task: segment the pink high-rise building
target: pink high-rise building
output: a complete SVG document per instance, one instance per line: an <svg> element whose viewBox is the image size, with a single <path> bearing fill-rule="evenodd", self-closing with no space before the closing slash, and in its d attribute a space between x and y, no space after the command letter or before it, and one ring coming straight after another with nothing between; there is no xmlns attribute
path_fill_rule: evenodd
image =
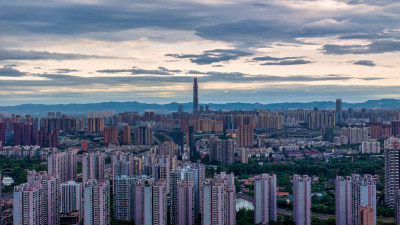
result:
<svg viewBox="0 0 400 225"><path fill-rule="evenodd" d="M178 212L178 225L193 225L194 223L195 216L194 195L194 181L186 181L182 180L178 182L177 190Z"/></svg>
<svg viewBox="0 0 400 225"><path fill-rule="evenodd" d="M100 181L105 179L105 174L104 170L105 164L105 154L103 153L88 153L83 155L82 160L82 164L83 182L85 182L91 179L95 179Z"/></svg>
<svg viewBox="0 0 400 225"><path fill-rule="evenodd" d="M276 220L277 212L277 179L275 174L271 175L267 174L263 174L255 177L254 186L254 224L267 224L271 220Z"/></svg>
<svg viewBox="0 0 400 225"><path fill-rule="evenodd" d="M54 175L58 174L60 178L60 182L63 183L69 181L73 181L77 179L77 161L76 157L78 150L76 149L69 149L63 152L59 152L51 153L48 158L48 174L50 175Z"/></svg>
<svg viewBox="0 0 400 225"><path fill-rule="evenodd" d="M28 171L27 179L29 184L33 186L35 185L39 185L41 194L40 199L40 206L41 210L40 215L40 224L60 224L60 207L61 203L60 192L60 180L57 174L52 176L48 175L46 171L42 171L38 172L34 171Z"/></svg>
<svg viewBox="0 0 400 225"><path fill-rule="evenodd" d="M311 178L306 175L301 176L295 174L293 177L293 194L294 198L293 203L293 218L296 225L310 225L311 223Z"/></svg>
<svg viewBox="0 0 400 225"><path fill-rule="evenodd" d="M84 225L110 225L110 184L109 180L99 181L95 179L91 179L84 183Z"/></svg>
<svg viewBox="0 0 400 225"><path fill-rule="evenodd" d="M335 196L336 224L339 225L351 225L351 177L345 177L337 176L335 183Z"/></svg>
<svg viewBox="0 0 400 225"><path fill-rule="evenodd" d="M13 202L13 224L18 225L26 225L24 224L33 225L41 225L41 188L40 184L35 184L31 185L27 183L25 183L14 187Z"/></svg>
<svg viewBox="0 0 400 225"><path fill-rule="evenodd" d="M231 174L222 173L217 175L212 179L207 180L203 182L201 186L200 199L200 209L202 217L202 225L231 225L236 224L236 195L234 181L234 176L235 175Z"/></svg>
<svg viewBox="0 0 400 225"><path fill-rule="evenodd" d="M60 212L63 213L70 213L73 211L82 211L82 191L83 191L82 187L82 183L78 183L74 181L69 181L61 184L61 208Z"/></svg>
<svg viewBox="0 0 400 225"><path fill-rule="evenodd" d="M167 190L166 185L167 183L165 179L160 179L153 184L153 220L152 224L155 225L162 225L167 224Z"/></svg>

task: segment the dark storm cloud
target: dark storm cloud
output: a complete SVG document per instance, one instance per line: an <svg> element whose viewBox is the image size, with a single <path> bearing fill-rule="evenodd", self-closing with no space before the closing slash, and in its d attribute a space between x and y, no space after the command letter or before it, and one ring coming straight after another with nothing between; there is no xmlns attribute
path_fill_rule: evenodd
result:
<svg viewBox="0 0 400 225"><path fill-rule="evenodd" d="M14 50L10 50L0 49L0 60L76 60L80 59L97 58L109 58L111 57L107 57L92 55L77 54L69 53L57 53L45 51L30 51Z"/></svg>
<svg viewBox="0 0 400 225"><path fill-rule="evenodd" d="M383 10L373 14L369 13L357 13L346 15L339 13L321 16L307 17L308 9L297 9L289 6L296 3L288 1L284 4L277 4L273 2L262 4L251 2L231 4L203 4L192 2L171 2L167 5L160 1L152 1L148 3L130 1L102 2L98 4L81 4L52 1L45 4L35 4L30 1L6 1L2 0L2 14L0 14L0 26L3 32L9 34L24 34L28 33L39 34L81 35L113 41L120 41L120 37L116 35L96 35L94 33L123 31L138 28L143 28L194 31L199 36L210 40L227 41L236 46L250 47L267 46L272 42L299 42L296 38L307 37L322 37L332 35L337 35L345 37L355 33L369 35L384 33L385 30L398 28L398 19L395 13L387 13ZM363 1L363 4L380 5L373 1ZM296 15L297 20L289 19L287 15ZM203 63L200 59L196 63L209 64L206 58ZM124 39L133 39L141 37L124 37ZM381 1L389 3L395 3L395 1ZM240 15L233 17L236 13Z"/></svg>
<svg viewBox="0 0 400 225"><path fill-rule="evenodd" d="M217 62L224 62L237 59L240 57L252 55L252 53L239 50L231 49L214 49L216 50L211 50L205 51L201 54L195 55L197 54L181 54L183 55L175 54L166 54L166 56L174 57L175 58L184 59L188 58L193 63L200 65L211 64Z"/></svg>
<svg viewBox="0 0 400 225"><path fill-rule="evenodd" d="M370 60L360 60L355 62L352 64L359 65L368 66L373 67L377 65L372 61Z"/></svg>
<svg viewBox="0 0 400 225"><path fill-rule="evenodd" d="M132 74L133 75L143 75L147 74L154 75L173 75L174 73L178 73L182 71L180 70L170 70L164 67L158 67L158 69L154 70L148 70L134 67L131 69L115 69L99 70L96 72L103 73L107 73L111 74L120 73L125 73L127 72Z"/></svg>
<svg viewBox="0 0 400 225"><path fill-rule="evenodd" d="M26 75L26 73L20 71L12 68L13 67L7 66L2 67L4 68L0 68L0 77L20 77ZM2 80L0 83L3 82Z"/></svg>
<svg viewBox="0 0 400 225"><path fill-rule="evenodd" d="M345 54L373 54L389 52L399 52L400 50L400 41L394 40L383 40L381 41L373 41L372 43L365 45L324 45L322 51L326 54L342 55Z"/></svg>

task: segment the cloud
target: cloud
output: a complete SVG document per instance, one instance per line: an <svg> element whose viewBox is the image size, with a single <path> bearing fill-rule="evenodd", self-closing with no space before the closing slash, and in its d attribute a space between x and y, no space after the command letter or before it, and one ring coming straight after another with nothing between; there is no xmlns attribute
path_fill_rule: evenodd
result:
<svg viewBox="0 0 400 225"><path fill-rule="evenodd" d="M110 58L112 57L108 57L93 55L78 54L70 53L57 53L45 51L32 51L14 50L10 50L0 49L0 60L76 60L80 59L97 58Z"/></svg>
<svg viewBox="0 0 400 225"><path fill-rule="evenodd" d="M400 41L394 40L383 40L379 41L373 41L372 43L365 45L324 45L321 51L325 54L341 55L346 54L375 54L389 52L399 52L400 50Z"/></svg>
<svg viewBox="0 0 400 225"><path fill-rule="evenodd" d="M60 69L56 69L54 70L58 73L66 73L77 72L80 70L72 69L58 68Z"/></svg>
<svg viewBox="0 0 400 225"><path fill-rule="evenodd" d="M234 49L217 49L213 50L208 50L203 52L203 54L181 54L183 55L175 54L166 54L166 56L183 59L188 58L193 63L200 65L211 64L217 62L223 62L237 59L241 57L246 56L252 55L252 53Z"/></svg>
<svg viewBox="0 0 400 225"><path fill-rule="evenodd" d="M265 62L260 65L295 65L308 64L313 62L306 60L303 59L305 58L304 56L300 57L278 57L265 56L261 57L256 57L251 60L256 61L268 61L270 62Z"/></svg>
<svg viewBox="0 0 400 225"><path fill-rule="evenodd" d="M108 73L112 74L117 73L124 73L128 72L132 74L133 75L172 75L175 73L179 73L183 71L179 70L170 70L164 67L158 67L158 69L152 70L142 69L134 67L131 69L113 69L99 70L96 72L103 73Z"/></svg>
<svg viewBox="0 0 400 225"><path fill-rule="evenodd" d="M308 64L313 62L305 60L299 59L301 60L286 60L278 62L271 62L263 63L260 65L295 65Z"/></svg>
<svg viewBox="0 0 400 225"><path fill-rule="evenodd" d="M0 68L0 77L20 77L25 75L25 73L18 70L11 68L14 67L9 65L7 66L2 67L4 68Z"/></svg>
<svg viewBox="0 0 400 225"><path fill-rule="evenodd" d="M262 56L264 57L256 57L251 60L258 61L278 61L285 60L298 59L305 58L303 57L284 57L278 58L280 57Z"/></svg>
<svg viewBox="0 0 400 225"><path fill-rule="evenodd" d="M372 61L370 60L360 60L355 62L352 64L359 65L368 66L373 67L377 65Z"/></svg>

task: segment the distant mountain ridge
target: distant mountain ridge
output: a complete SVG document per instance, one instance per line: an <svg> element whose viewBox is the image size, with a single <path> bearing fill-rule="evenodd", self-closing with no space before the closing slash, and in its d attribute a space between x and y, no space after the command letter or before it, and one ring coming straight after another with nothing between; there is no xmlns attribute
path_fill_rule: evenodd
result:
<svg viewBox="0 0 400 225"><path fill-rule="evenodd" d="M180 103L174 102L166 104L148 104L135 101L133 102L110 102L94 103L72 104L55 104L51 105L39 104L24 104L13 106L0 106L0 112L16 113L37 115L40 114L47 114L47 112L60 112L72 115L85 113L89 111L93 112L104 111L112 111L116 113L128 111L136 111L143 113L146 109L150 109L154 110L158 113L168 113L177 111L179 103L183 105L183 110L190 112L192 111L192 103ZM304 103L297 102L287 103L289 102L265 104L255 103L230 103L218 104L212 103L208 104L211 110L251 110L258 109L281 110L283 106L286 109L312 109L317 106L320 109L335 109L336 105L335 101L316 101L312 102ZM400 108L400 99L382 99L380 100L370 100L360 103L349 103L343 102L343 108ZM204 106L207 104L200 104L200 106Z"/></svg>

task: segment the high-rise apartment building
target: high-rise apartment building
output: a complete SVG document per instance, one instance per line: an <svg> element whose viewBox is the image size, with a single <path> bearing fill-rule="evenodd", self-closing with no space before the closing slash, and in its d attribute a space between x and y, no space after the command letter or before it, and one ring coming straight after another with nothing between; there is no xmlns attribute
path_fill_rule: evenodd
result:
<svg viewBox="0 0 400 225"><path fill-rule="evenodd" d="M256 176L254 182L254 224L267 224L271 220L276 220L277 216L277 182L276 175L262 174L263 175Z"/></svg>
<svg viewBox="0 0 400 225"><path fill-rule="evenodd" d="M159 143L157 150L157 154L161 156L172 156L176 155L175 150L175 146L174 142L170 141L165 141L167 142L163 142Z"/></svg>
<svg viewBox="0 0 400 225"><path fill-rule="evenodd" d="M46 171L42 171L38 172L34 171L28 171L27 180L30 185L40 184L41 198L40 205L41 209L40 216L41 224L60 224L60 207L61 203L60 192L60 180L57 174L52 176L48 175Z"/></svg>
<svg viewBox="0 0 400 225"><path fill-rule="evenodd" d="M376 209L377 205L376 194L376 182L372 175L365 175L362 177L358 175L352 175L351 190L352 191L351 196L351 203L352 205L351 209L352 220L352 224L362 224L363 220L362 221L363 215L361 209L362 207L366 207L368 206L372 208L373 214L373 219L372 224L376 225ZM370 212L367 217L370 218L371 214Z"/></svg>
<svg viewBox="0 0 400 225"><path fill-rule="evenodd" d="M4 147L5 147L6 141L5 135L6 131L5 129L5 125L4 123L0 123L0 149Z"/></svg>
<svg viewBox="0 0 400 225"><path fill-rule="evenodd" d="M335 113L336 117L336 122L339 123L343 122L343 114L342 105L342 101L341 99L337 99L336 102L336 109Z"/></svg>
<svg viewBox="0 0 400 225"><path fill-rule="evenodd" d="M235 161L234 149L235 150L234 144L234 140L230 139L226 140L221 140L216 137L210 137L209 142L209 158L210 162L214 161L218 161L222 164L227 165L233 164Z"/></svg>
<svg viewBox="0 0 400 225"><path fill-rule="evenodd" d="M82 212L82 203L83 205L82 198L82 193L83 189L82 187L82 183L78 183L74 181L69 181L61 184L61 208L60 212L63 213L72 213L73 211L77 211Z"/></svg>
<svg viewBox="0 0 400 225"><path fill-rule="evenodd" d="M96 133L103 132L104 130L104 124L105 126L104 118L88 118L87 121L87 129L88 133Z"/></svg>
<svg viewBox="0 0 400 225"><path fill-rule="evenodd" d="M400 189L398 189L397 191L396 189L395 199L396 197L395 202L395 223L396 225L400 225Z"/></svg>
<svg viewBox="0 0 400 225"><path fill-rule="evenodd" d="M35 184L31 185L27 183L25 183L14 187L13 202L13 224L18 225L23 225L27 224L32 225L42 225L41 220L41 212L42 193L41 189L40 184Z"/></svg>
<svg viewBox="0 0 400 225"><path fill-rule="evenodd" d="M139 127L139 128L135 130L134 134L135 138L135 145L152 145L152 133L151 128L142 126L144 127Z"/></svg>
<svg viewBox="0 0 400 225"><path fill-rule="evenodd" d="M386 146L384 150L385 162L385 202L388 207L395 207L396 199L396 193L399 188L400 190L400 146L396 143L392 144L390 144Z"/></svg>
<svg viewBox="0 0 400 225"><path fill-rule="evenodd" d="M69 149L63 152L59 152L51 153L48 157L48 174L51 175L55 175L57 174L60 178L60 182L63 183L69 181L73 181L77 179L77 161L76 157L78 150L76 149Z"/></svg>
<svg viewBox="0 0 400 225"><path fill-rule="evenodd" d="M198 113L199 110L198 105L199 102L198 97L198 86L197 77L194 78L193 91L193 112L194 114Z"/></svg>
<svg viewBox="0 0 400 225"><path fill-rule="evenodd" d="M293 203L293 218L296 225L310 225L311 223L311 178L306 175L301 176L295 174L293 177L293 194L294 198Z"/></svg>
<svg viewBox="0 0 400 225"><path fill-rule="evenodd" d="M114 215L116 219L127 221L135 221L135 224L141 225L142 224L166 224L167 220L167 204L166 181L165 179L159 179L158 181L154 181L154 179L143 176L144 177L136 176L126 176L114 176L113 182L114 204Z"/></svg>
<svg viewBox="0 0 400 225"><path fill-rule="evenodd" d="M195 220L195 211L194 186L194 182L193 180L187 181L189 180L182 180L178 181L177 189L177 193L178 221L177 225L193 225Z"/></svg>
<svg viewBox="0 0 400 225"><path fill-rule="evenodd" d="M234 181L234 176L235 175L223 173L216 175L213 179L209 179L203 182L201 186L201 197L200 206L202 222L202 225L231 225L236 224L236 195Z"/></svg>
<svg viewBox="0 0 400 225"><path fill-rule="evenodd" d="M392 135L396 137L396 136L400 136L400 120L396 120L398 121L391 121L391 123Z"/></svg>
<svg viewBox="0 0 400 225"><path fill-rule="evenodd" d="M351 225L352 223L351 206L352 208L351 199L351 193L352 195L351 186L351 177L345 177L337 176L336 180L335 181L335 206L336 224L339 225Z"/></svg>
<svg viewBox="0 0 400 225"><path fill-rule="evenodd" d="M243 126L239 126L237 129L237 145L240 147L253 147L254 145L254 127L250 125L245 125Z"/></svg>
<svg viewBox="0 0 400 225"><path fill-rule="evenodd" d="M110 185L109 180L99 181L95 179L90 179L84 183L84 225L110 225Z"/></svg>
<svg viewBox="0 0 400 225"><path fill-rule="evenodd" d="M135 192L134 185L137 179L135 177L122 175L123 176L114 175L113 180L113 187L114 209L114 216L117 220L130 221L134 220L134 214L135 210L134 205L134 200Z"/></svg>
<svg viewBox="0 0 400 225"><path fill-rule="evenodd" d="M82 178L83 182L85 182L91 179L95 179L99 181L101 181L105 179L105 173L104 169L105 165L105 154L103 153L87 153L82 156L82 174L83 174Z"/></svg>
<svg viewBox="0 0 400 225"><path fill-rule="evenodd" d="M369 134L368 128L364 127L365 128L353 128L349 127L347 128L341 128L340 133L341 136L343 136L347 137L348 142L342 144L360 144L363 142L368 142L369 140L368 132Z"/></svg>
<svg viewBox="0 0 400 225"><path fill-rule="evenodd" d="M257 118L256 128L271 130L281 130L283 126L283 118L281 115L275 114L265 113L267 114L260 114Z"/></svg>
<svg viewBox="0 0 400 225"><path fill-rule="evenodd" d="M375 225L374 211L372 207L368 205L369 206L361 207L360 206L359 215L359 224L362 225Z"/></svg>
<svg viewBox="0 0 400 225"><path fill-rule="evenodd" d="M121 144L126 145L130 144L131 142L131 129L129 125L127 125L122 129L124 130L121 130L120 138L121 140Z"/></svg>
<svg viewBox="0 0 400 225"><path fill-rule="evenodd" d="M113 144L117 144L118 142L118 128L115 126L109 126L104 128L104 145Z"/></svg>

